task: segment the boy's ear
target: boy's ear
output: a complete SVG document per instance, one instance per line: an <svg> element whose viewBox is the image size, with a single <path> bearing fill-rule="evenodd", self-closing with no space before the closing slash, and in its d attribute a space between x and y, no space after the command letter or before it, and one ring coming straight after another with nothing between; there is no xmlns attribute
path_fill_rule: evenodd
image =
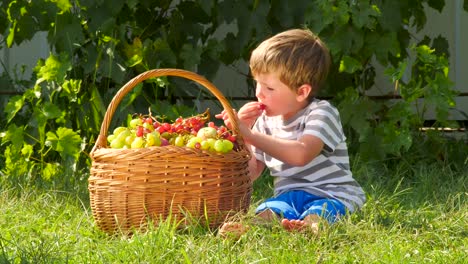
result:
<svg viewBox="0 0 468 264"><path fill-rule="evenodd" d="M297 91L297 99L298 101L302 101L307 100L307 99L309 95L312 91L312 87L308 84L304 84L300 86Z"/></svg>

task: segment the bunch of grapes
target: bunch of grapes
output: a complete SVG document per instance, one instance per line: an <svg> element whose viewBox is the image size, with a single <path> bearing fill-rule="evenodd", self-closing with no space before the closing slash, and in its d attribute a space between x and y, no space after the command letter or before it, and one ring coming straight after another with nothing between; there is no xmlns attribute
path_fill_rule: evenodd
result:
<svg viewBox="0 0 468 264"><path fill-rule="evenodd" d="M139 115L131 119L128 126L122 126L115 128L112 134L108 135L107 139L111 148L119 149L124 148L139 148L157 146L165 146L172 145L180 147L185 147L213 152L226 153L236 149L238 145L236 136L228 129L224 125L218 126L212 122L208 122L209 118L209 109L202 114L185 118L179 117L173 123L161 121L151 115Z"/></svg>

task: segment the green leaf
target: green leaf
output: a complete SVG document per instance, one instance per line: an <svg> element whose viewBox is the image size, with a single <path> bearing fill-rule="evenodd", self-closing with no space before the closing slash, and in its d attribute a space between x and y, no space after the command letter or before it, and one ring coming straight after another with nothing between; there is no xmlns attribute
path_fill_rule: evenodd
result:
<svg viewBox="0 0 468 264"><path fill-rule="evenodd" d="M55 27L49 28L48 38L51 44L54 44L55 51L58 53L66 52L68 54L72 53L73 50L78 48L81 44L85 42L85 38L82 27L82 22L79 17L75 16L69 12L57 15L55 25Z"/></svg>
<svg viewBox="0 0 468 264"><path fill-rule="evenodd" d="M68 98L71 102L76 102L78 98L78 94L80 93L81 88L82 80L71 79L65 81L62 86L63 92L64 93L61 93L60 97L64 97Z"/></svg>
<svg viewBox="0 0 468 264"><path fill-rule="evenodd" d="M62 158L66 158L67 156L71 156L77 158L80 152L81 139L78 133L77 133L71 129L63 127L59 127L55 133L49 131L46 135L47 137L46 141L46 145L51 147L54 150L58 152Z"/></svg>
<svg viewBox="0 0 468 264"><path fill-rule="evenodd" d="M421 45L416 47L416 50L418 54L418 59L419 59L425 64L434 64L437 60L437 56L434 54L433 54L435 50L426 45Z"/></svg>
<svg viewBox="0 0 468 264"><path fill-rule="evenodd" d="M5 111L7 115L7 123L8 123L14 118L18 111L22 108L24 104L24 100L23 96L17 95L12 97L11 97L5 107Z"/></svg>
<svg viewBox="0 0 468 264"><path fill-rule="evenodd" d="M51 179L61 171L60 164L56 163L46 163L41 172L41 175L42 179L47 181Z"/></svg>
<svg viewBox="0 0 468 264"><path fill-rule="evenodd" d="M169 45L167 41L161 38L154 40L153 47L155 52L158 59L166 65L174 67L177 63L177 57L172 50Z"/></svg>
<svg viewBox="0 0 468 264"><path fill-rule="evenodd" d="M332 55L335 57L342 53L345 54L352 54L357 52L363 47L364 43L364 35L363 31L357 29L349 25L346 25L335 29L333 34L327 41L328 46L331 50Z"/></svg>
<svg viewBox="0 0 468 264"><path fill-rule="evenodd" d="M14 147L18 149L23 145L24 139L24 126L17 127L16 124L12 124L8 126L8 130L4 132L0 133L0 137L2 138L2 144L9 142L11 142Z"/></svg>
<svg viewBox="0 0 468 264"><path fill-rule="evenodd" d="M394 82L401 80L407 69L408 62L409 61L406 60L398 62L398 66L397 68L391 67L389 67L384 70L384 74L391 77L391 78L392 83L396 83Z"/></svg>
<svg viewBox="0 0 468 264"><path fill-rule="evenodd" d="M68 12L72 7L72 6L69 1L70 0L51 0L49 1L54 2L58 5L57 6L61 11L61 13L66 12Z"/></svg>
<svg viewBox="0 0 468 264"><path fill-rule="evenodd" d="M202 51L202 47L198 46L194 47L190 44L187 43L182 46L182 50L181 51L180 56L184 61L184 69L193 71L196 69L196 65L200 63Z"/></svg>
<svg viewBox="0 0 468 264"><path fill-rule="evenodd" d="M340 72L354 73L355 72L362 69L362 64L357 60L349 56L345 55L340 62L339 71Z"/></svg>
<svg viewBox="0 0 468 264"><path fill-rule="evenodd" d="M468 12L468 0L464 0L463 7L464 10Z"/></svg>
<svg viewBox="0 0 468 264"><path fill-rule="evenodd" d="M39 84L45 81L56 81L60 83L63 83L68 72L71 68L71 64L68 57L67 53L61 53L58 57L52 54L46 59L45 63L46 64L39 68L39 72L37 73L38 79L35 84Z"/></svg>
<svg viewBox="0 0 468 264"><path fill-rule="evenodd" d="M47 102L43 104L42 111L43 114L46 119L54 119L60 117L62 113L61 112L60 108L54 104L50 102Z"/></svg>
<svg viewBox="0 0 468 264"><path fill-rule="evenodd" d="M401 9L404 9L399 5L403 5L402 1L383 1L382 5L380 6L381 14L381 15L378 20L383 30L386 31L394 32L399 31L403 18Z"/></svg>
<svg viewBox="0 0 468 264"><path fill-rule="evenodd" d="M22 150L21 148L21 153L23 157L24 157L26 161L29 161L31 156L32 156L34 152L33 147L32 145L28 144L25 143L23 146Z"/></svg>
<svg viewBox="0 0 468 264"><path fill-rule="evenodd" d="M94 121L95 129L98 130L100 129L100 124L99 124L103 118L107 110L102 98L96 86L92 85L89 89L90 97L91 111Z"/></svg>
<svg viewBox="0 0 468 264"><path fill-rule="evenodd" d="M396 56L398 56L400 52L399 40L397 34L394 32L372 32L368 34L367 33L364 43L366 43L365 49L370 51L371 54L374 53L378 61L383 65L387 65L388 61L389 54Z"/></svg>
<svg viewBox="0 0 468 264"><path fill-rule="evenodd" d="M321 33L323 29L332 24L334 20L334 18L330 8L321 8L322 5L315 5L311 4L305 11L305 22L309 28L311 28L314 33L319 34Z"/></svg>
<svg viewBox="0 0 468 264"><path fill-rule="evenodd" d="M358 4L352 6L352 21L354 25L358 28L362 28L375 29L375 25L377 22L377 17L381 15L380 10L377 5L373 5L365 2L360 1Z"/></svg>
<svg viewBox="0 0 468 264"><path fill-rule="evenodd" d="M16 20L10 28L9 27L9 32L7 38L7 47L10 48L12 47L15 35L16 23L17 23Z"/></svg>

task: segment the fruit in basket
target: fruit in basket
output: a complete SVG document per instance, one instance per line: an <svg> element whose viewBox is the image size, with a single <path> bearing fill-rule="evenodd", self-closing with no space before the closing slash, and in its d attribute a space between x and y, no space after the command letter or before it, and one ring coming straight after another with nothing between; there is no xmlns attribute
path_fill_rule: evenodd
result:
<svg viewBox="0 0 468 264"><path fill-rule="evenodd" d="M206 123L209 118L209 113L207 109L204 113L186 118L179 117L171 123L161 119L160 120L150 115L139 115L132 118L126 127L122 126L115 128L112 134L108 135L107 139L111 148L122 148L131 149L157 146L161 146L173 145L179 147L186 147L205 151L221 153L227 153L233 150L238 145L236 136L224 126L218 126L211 122Z"/></svg>
<svg viewBox="0 0 468 264"><path fill-rule="evenodd" d="M145 140L141 137L136 137L131 144L131 146L130 146L132 149L137 148L141 148L145 146Z"/></svg>
<svg viewBox="0 0 468 264"><path fill-rule="evenodd" d="M209 138L216 138L217 134L217 130L213 127L206 126L208 127L202 127L197 133L197 137L201 138L204 140L208 139Z"/></svg>
<svg viewBox="0 0 468 264"><path fill-rule="evenodd" d="M214 144L214 150L218 152L224 153L228 153L229 152L233 149L234 145L230 140L224 139L218 139Z"/></svg>

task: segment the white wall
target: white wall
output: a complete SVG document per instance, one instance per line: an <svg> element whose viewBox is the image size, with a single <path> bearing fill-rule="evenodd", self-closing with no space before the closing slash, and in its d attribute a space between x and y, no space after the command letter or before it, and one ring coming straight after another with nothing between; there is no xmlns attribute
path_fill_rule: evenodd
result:
<svg viewBox="0 0 468 264"><path fill-rule="evenodd" d="M22 74L20 72L21 66L25 66L24 68L25 70L24 75L18 77L23 77L23 79L29 79L32 73L32 69L35 67L37 62L39 58L47 58L49 54L48 44L46 38L48 33L44 32L39 32L29 41L25 41L19 46L15 45L11 48L5 48L2 50L0 50L0 58L3 62L7 68L9 73L13 75L13 72L16 70L18 74ZM4 71L3 67L0 67L0 74Z"/></svg>

